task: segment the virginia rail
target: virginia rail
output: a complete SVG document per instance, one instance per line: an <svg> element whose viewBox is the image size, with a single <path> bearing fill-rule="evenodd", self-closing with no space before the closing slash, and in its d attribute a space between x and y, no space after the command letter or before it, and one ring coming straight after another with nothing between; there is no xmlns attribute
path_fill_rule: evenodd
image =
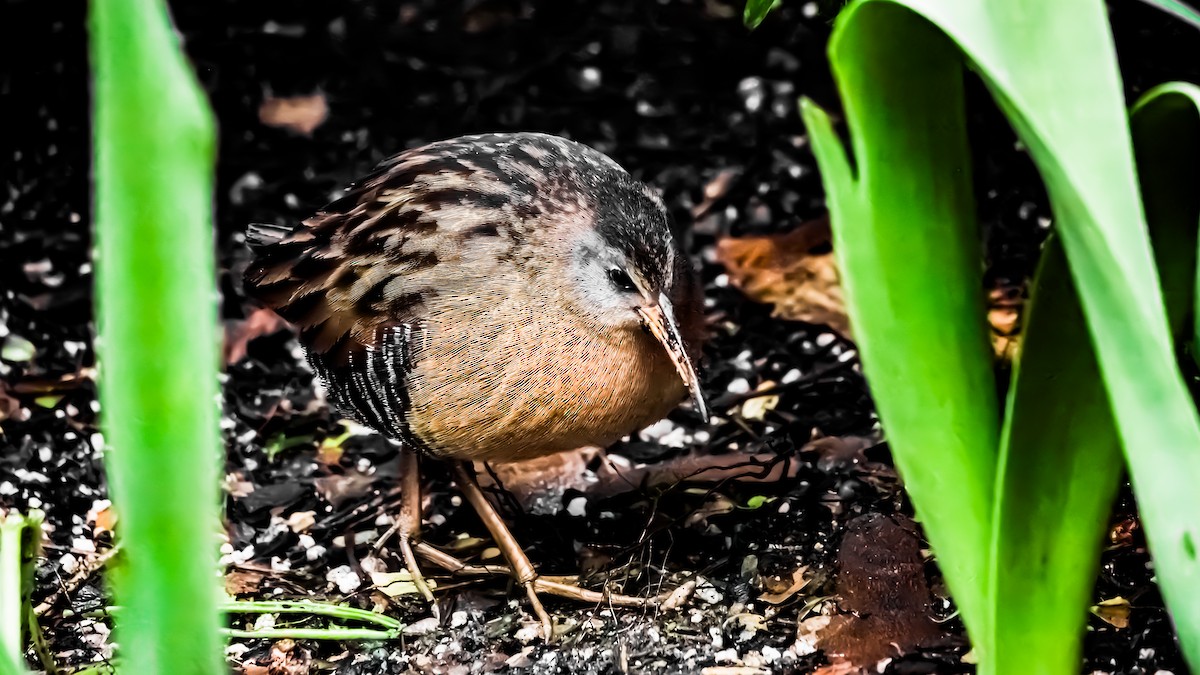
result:
<svg viewBox="0 0 1200 675"><path fill-rule="evenodd" d="M496 133L440 141L394 155L297 228L253 225L247 237L257 256L245 275L249 292L296 326L311 365L341 413L401 443L405 458L402 511L397 522L402 554L424 597L432 599L413 555L421 521L417 454L455 462L456 481L493 536L550 638L551 624L536 591L593 601L639 604L643 599L599 593L542 579L476 483L470 461L517 461L589 445L604 446L664 416L688 394L702 417L707 414L694 367L704 331L700 288L673 232L662 199L601 152L565 139L539 133ZM444 553L418 545L433 561L453 568L457 564Z"/></svg>

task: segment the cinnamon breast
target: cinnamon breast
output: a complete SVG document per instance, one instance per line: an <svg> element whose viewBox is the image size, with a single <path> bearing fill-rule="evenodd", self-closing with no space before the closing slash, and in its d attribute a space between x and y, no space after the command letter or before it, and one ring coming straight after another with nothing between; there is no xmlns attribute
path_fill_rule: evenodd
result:
<svg viewBox="0 0 1200 675"><path fill-rule="evenodd" d="M588 445L606 445L666 415L683 397L686 390L663 348L644 331L624 329L599 330L583 317L563 312L561 306L550 307L522 292L514 296L451 299L430 313L414 352L414 368L409 376L407 421L410 432L434 455L459 459L512 461L531 458Z"/></svg>

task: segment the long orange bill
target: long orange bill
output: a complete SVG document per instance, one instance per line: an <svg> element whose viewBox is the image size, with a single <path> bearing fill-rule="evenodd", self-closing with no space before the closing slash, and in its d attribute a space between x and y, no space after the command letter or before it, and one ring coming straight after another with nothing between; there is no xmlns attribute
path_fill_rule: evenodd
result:
<svg viewBox="0 0 1200 675"><path fill-rule="evenodd" d="M661 293L656 306L638 307L638 312L648 330L665 348L677 371L691 395L696 408L704 421L708 421L709 415L695 368L688 355L683 340L680 335L669 299Z"/></svg>

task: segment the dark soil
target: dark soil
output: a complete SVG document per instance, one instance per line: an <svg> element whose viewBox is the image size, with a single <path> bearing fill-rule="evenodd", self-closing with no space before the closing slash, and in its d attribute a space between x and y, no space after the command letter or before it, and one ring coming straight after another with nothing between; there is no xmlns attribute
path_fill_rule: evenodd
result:
<svg viewBox="0 0 1200 675"><path fill-rule="evenodd" d="M831 643L880 659L869 647L911 642L884 673L970 672L965 641L932 562L926 562L849 343L820 326L780 321L730 288L713 254L719 237L785 231L824 212L823 190L795 106L800 94L837 108L824 51L836 3L788 2L753 34L742 28L738 3L619 0L298 3L225 1L174 4L175 18L221 125L216 204L223 313L231 336L253 335L225 378L229 589L249 597L315 598L383 609L410 624L404 639L393 643L299 643L285 654L299 672L378 673L418 672L671 673L741 665L741 672L808 672L828 662L796 638L823 607L876 616L875 624L848 622ZM441 625L415 595L387 596L371 589L369 571L402 569L391 545L372 557L372 543L388 526L398 503L395 448L375 435L350 435L321 401L288 330L250 331L245 320L253 310L238 282L248 256L242 233L249 222L294 223L387 155L425 141L498 129L563 134L601 149L664 193L703 275L714 338L706 353L705 389L718 417L707 425L685 410L587 462L522 505L496 492L515 532L545 574L574 574L636 594L693 581L698 591L680 610L617 609L548 600L565 636L552 646L530 639L528 610L506 579L463 580L437 575ZM2 7L0 96L11 123L0 139L0 421L0 507L47 511L49 546L39 574L38 598L53 601L43 620L63 664L81 664L108 654L103 622L77 617L105 602L98 574L55 595L72 574L111 544L89 521L104 504L92 348L85 3L12 0ZM1186 673L1155 586L1129 494L1118 503L1095 600L1125 596L1134 605L1125 629L1092 618L1084 673ZM1018 286L1027 278L1050 215L1036 172L976 83L972 113L981 217L989 242L991 282ZM1197 79L1197 34L1137 2L1113 4L1114 29L1131 94L1168 79ZM445 468L426 462L426 539L476 562L489 553L486 532L454 491ZM326 99L330 117L310 135L262 124L258 108L266 98L318 94ZM713 456L757 461L716 481L618 483L613 474L644 466L653 477L685 462L711 463ZM798 377L761 420L741 415L738 392ZM281 657L283 646L252 640L232 645L229 658L247 671ZM895 596L911 611L887 615L870 603ZM730 170L734 180L706 204L705 187ZM774 470L767 482L750 482L744 474ZM797 573L811 581L789 593Z"/></svg>

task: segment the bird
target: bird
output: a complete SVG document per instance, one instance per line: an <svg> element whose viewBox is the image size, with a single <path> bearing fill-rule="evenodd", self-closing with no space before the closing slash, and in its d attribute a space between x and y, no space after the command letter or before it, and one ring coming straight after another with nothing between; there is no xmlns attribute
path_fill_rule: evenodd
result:
<svg viewBox="0 0 1200 675"><path fill-rule="evenodd" d="M470 463L519 461L586 446L605 446L666 416L686 398L702 419L708 416L697 367L705 336L702 291L661 197L606 155L586 145L547 133L515 132L462 136L407 149L385 160L336 199L297 225L254 224L246 232L254 257L244 276L247 293L294 325L309 362L337 412L399 443L405 456L401 476L404 504L397 522L404 560L426 599L433 600L414 557L413 545L439 563L437 552L419 545L420 515L418 457L455 462L456 483L487 526L533 606L548 640L553 626L536 593L542 591L589 601L595 592L542 579L477 484ZM632 604L644 599L619 596Z"/></svg>

